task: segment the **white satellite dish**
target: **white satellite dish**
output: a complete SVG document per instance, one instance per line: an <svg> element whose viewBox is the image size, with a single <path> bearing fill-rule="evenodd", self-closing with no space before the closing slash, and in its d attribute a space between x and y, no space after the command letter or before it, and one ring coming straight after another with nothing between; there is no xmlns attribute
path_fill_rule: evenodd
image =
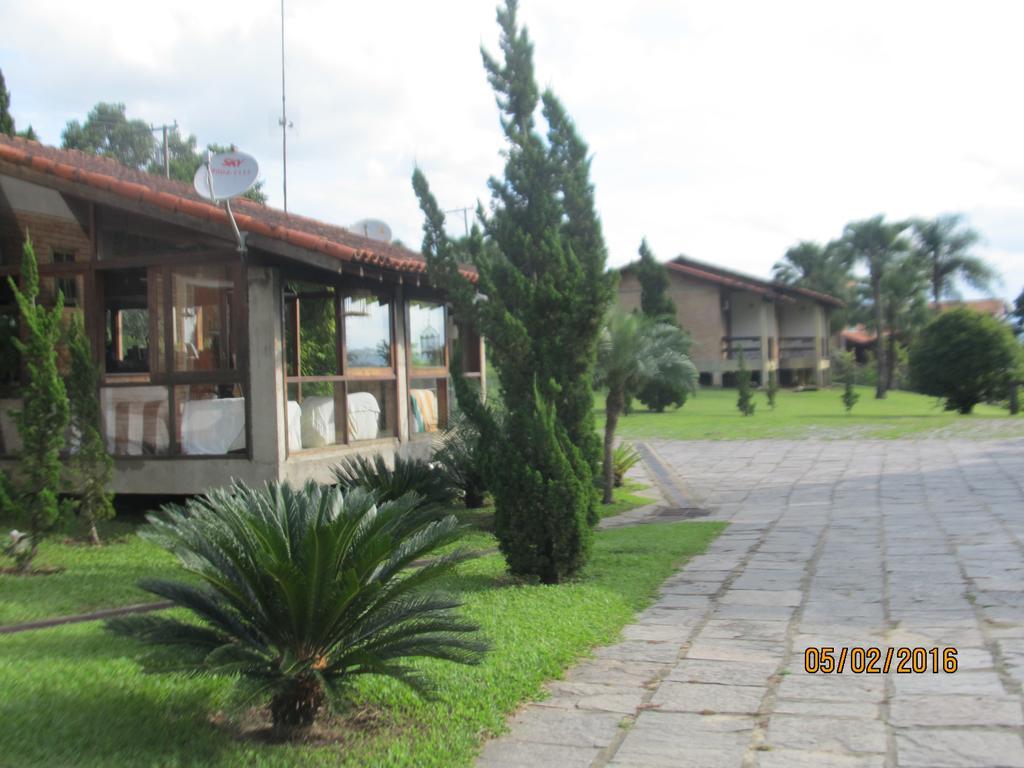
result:
<svg viewBox="0 0 1024 768"><path fill-rule="evenodd" d="M252 156L241 152L234 152L210 154L208 163L203 163L196 171L193 182L196 192L203 198L214 201L226 200L245 193L255 184L258 178L258 163Z"/></svg>
<svg viewBox="0 0 1024 768"><path fill-rule="evenodd" d="M389 226L383 221L376 219L363 219L348 227L350 231L368 238L379 241L390 243L392 239L392 232Z"/></svg>

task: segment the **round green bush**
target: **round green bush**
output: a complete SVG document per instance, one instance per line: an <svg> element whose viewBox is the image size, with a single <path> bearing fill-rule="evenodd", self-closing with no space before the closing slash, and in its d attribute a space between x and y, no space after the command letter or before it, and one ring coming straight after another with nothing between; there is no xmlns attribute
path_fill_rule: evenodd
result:
<svg viewBox="0 0 1024 768"><path fill-rule="evenodd" d="M1021 350L1009 329L991 317L966 309L957 309L942 314L930 322L922 331L910 350L910 371L913 388L918 392L944 398L946 410L955 410L962 414L970 413L977 403L1006 397L1012 379L1019 374Z"/></svg>

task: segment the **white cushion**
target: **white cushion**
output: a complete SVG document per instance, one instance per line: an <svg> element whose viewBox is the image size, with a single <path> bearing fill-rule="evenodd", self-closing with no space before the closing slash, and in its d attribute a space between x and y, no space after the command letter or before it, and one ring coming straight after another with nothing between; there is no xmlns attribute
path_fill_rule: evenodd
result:
<svg viewBox="0 0 1024 768"><path fill-rule="evenodd" d="M245 411L244 398L209 399L190 400L183 403L181 432L182 438L182 453L188 455L220 455L245 448L246 441L245 430Z"/></svg>
<svg viewBox="0 0 1024 768"><path fill-rule="evenodd" d="M329 396L315 396L305 398L301 404L301 440L303 448L312 448L335 444L336 438L334 412L334 398Z"/></svg>

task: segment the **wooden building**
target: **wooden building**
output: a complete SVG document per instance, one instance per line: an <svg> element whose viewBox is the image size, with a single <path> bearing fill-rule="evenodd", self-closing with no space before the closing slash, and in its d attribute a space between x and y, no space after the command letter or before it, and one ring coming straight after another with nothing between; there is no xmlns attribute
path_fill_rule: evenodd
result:
<svg viewBox="0 0 1024 768"><path fill-rule="evenodd" d="M701 386L735 386L740 354L751 373L756 385L767 383L770 372L777 371L780 386L827 385L831 381L829 312L844 305L838 298L815 291L764 280L681 256L665 263L669 284L667 293L675 303L678 323L694 338L691 357L699 372ZM641 284L630 265L621 270L618 302L628 312L640 307Z"/></svg>
<svg viewBox="0 0 1024 768"><path fill-rule="evenodd" d="M144 173L98 157L0 136L0 469L12 470L20 442L10 412L17 409L24 368L9 339L20 331L7 275L17 280L24 238L31 237L40 266L42 301L50 302L63 293L67 315L81 315L103 375L99 393L106 443L115 460L114 490L119 493L194 494L239 478L251 484L273 479L330 481L330 468L350 453L426 452L450 410L450 348L459 331L440 292L430 287L423 258L406 248L362 237L345 229L240 199L232 203L240 230L246 233L247 250L241 253L226 212L196 195L191 186ZM484 384L482 340L464 338L465 373Z"/></svg>

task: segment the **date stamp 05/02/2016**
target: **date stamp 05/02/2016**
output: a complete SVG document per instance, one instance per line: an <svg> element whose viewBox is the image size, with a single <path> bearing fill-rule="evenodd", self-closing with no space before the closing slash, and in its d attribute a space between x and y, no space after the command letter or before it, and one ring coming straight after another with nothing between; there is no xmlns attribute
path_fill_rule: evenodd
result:
<svg viewBox="0 0 1024 768"><path fill-rule="evenodd" d="M839 674L845 673L862 674L887 674L892 671L898 674L954 673L958 670L957 651L954 647L939 648L909 647L835 647L807 647L804 652L804 669L806 673Z"/></svg>

